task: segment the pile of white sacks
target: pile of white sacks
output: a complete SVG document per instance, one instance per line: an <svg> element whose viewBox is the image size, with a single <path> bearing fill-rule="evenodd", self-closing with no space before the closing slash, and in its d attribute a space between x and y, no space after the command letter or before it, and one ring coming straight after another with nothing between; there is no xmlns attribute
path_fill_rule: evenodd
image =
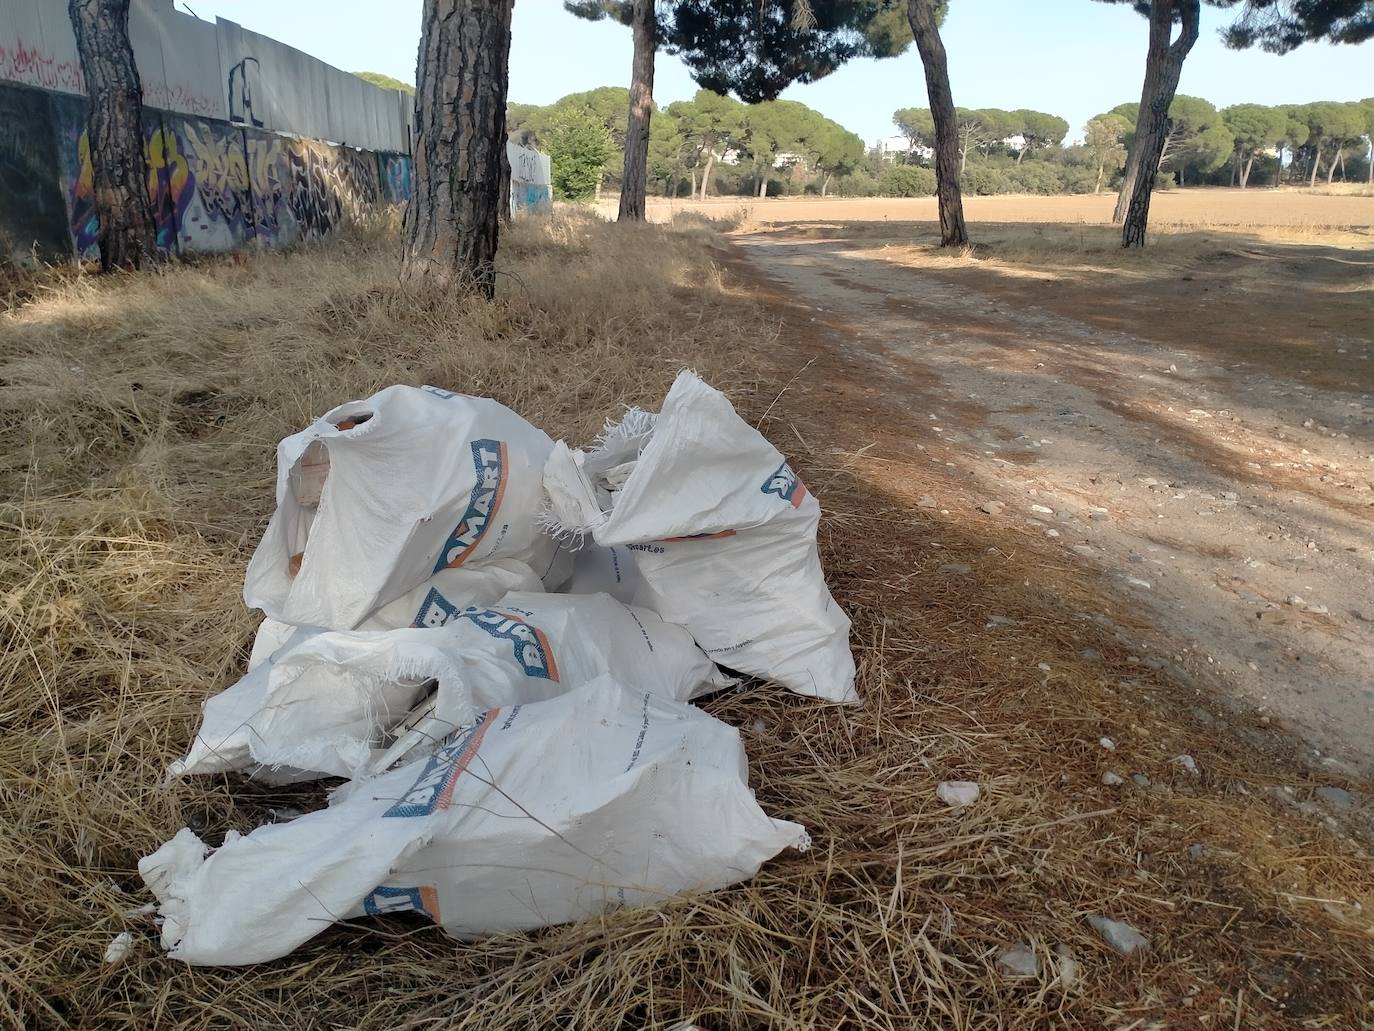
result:
<svg viewBox="0 0 1374 1031"><path fill-rule="evenodd" d="M186 828L139 864L142 877L159 899L163 943L173 956L195 964L243 964L281 957L338 919L408 911L423 914L459 938L536 928L739 882L785 848L806 848L805 829L765 815L749 789L745 754L737 731L687 702L736 682L725 670L773 681L803 695L857 703L847 621L825 586L815 543L820 507L777 450L736 414L724 395L684 371L655 415L631 408L588 452L557 443L500 403L428 387L394 386L334 409L278 446L277 507L245 577L244 601L265 613L245 677L205 703L202 727L172 776L238 771L276 784L343 776L325 809L227 839L213 851Z"/></svg>

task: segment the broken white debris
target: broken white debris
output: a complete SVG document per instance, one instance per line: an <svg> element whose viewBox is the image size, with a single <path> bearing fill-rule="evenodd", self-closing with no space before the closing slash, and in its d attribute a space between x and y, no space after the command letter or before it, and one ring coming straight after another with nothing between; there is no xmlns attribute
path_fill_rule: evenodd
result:
<svg viewBox="0 0 1374 1031"><path fill-rule="evenodd" d="M1070 947L1066 944L1062 943L1056 946L1055 952L1059 962L1059 979L1061 988L1066 991L1071 988L1077 979L1078 965Z"/></svg>
<svg viewBox="0 0 1374 1031"><path fill-rule="evenodd" d="M1038 976L1039 971L1038 962L1033 950L1025 945L1003 949L999 954L995 963L997 971L1005 976L1029 978Z"/></svg>
<svg viewBox="0 0 1374 1031"><path fill-rule="evenodd" d="M110 942L104 954L104 962L108 964L117 964L124 959L132 947L133 937L132 933L128 931L123 931Z"/></svg>
<svg viewBox="0 0 1374 1031"><path fill-rule="evenodd" d="M937 786L937 797L948 806L955 808L960 808L971 804L978 799L980 792L978 784L974 782L962 781L944 781Z"/></svg>
<svg viewBox="0 0 1374 1031"><path fill-rule="evenodd" d="M1190 774L1195 776L1199 774L1199 770L1193 757L1188 754L1182 754L1174 758L1173 762L1181 767Z"/></svg>
<svg viewBox="0 0 1374 1031"><path fill-rule="evenodd" d="M1099 745L1104 749L1110 751L1114 751L1116 747L1115 743L1111 738L1103 736L1099 740Z"/></svg>
<svg viewBox="0 0 1374 1031"><path fill-rule="evenodd" d="M1149 939L1129 924L1101 916L1095 915L1087 918L1090 924L1110 947L1124 956L1149 947Z"/></svg>

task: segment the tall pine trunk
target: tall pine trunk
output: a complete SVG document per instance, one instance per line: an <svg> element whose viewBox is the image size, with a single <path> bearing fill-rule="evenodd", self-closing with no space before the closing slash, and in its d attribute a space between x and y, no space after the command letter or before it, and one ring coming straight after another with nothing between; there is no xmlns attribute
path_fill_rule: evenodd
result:
<svg viewBox="0 0 1374 1031"><path fill-rule="evenodd" d="M832 173L826 172L822 183L821 194L822 197L826 197L827 195L829 185L832 177Z"/></svg>
<svg viewBox="0 0 1374 1031"><path fill-rule="evenodd" d="M711 174L715 161L715 155L713 150L708 149L707 161L703 173L700 186L700 200L704 201L707 197Z"/></svg>
<svg viewBox="0 0 1374 1031"><path fill-rule="evenodd" d="M622 179L618 217L618 221L643 221L645 217L647 169L656 44L655 0L634 0L632 21L633 35L633 61L624 156L624 173Z"/></svg>
<svg viewBox="0 0 1374 1031"><path fill-rule="evenodd" d="M1198 38L1200 0L1152 0L1149 18L1149 42L1144 80L1134 142L1113 221L1123 223L1123 247L1144 246L1152 192L1168 135L1168 111L1176 92L1184 60ZM1181 14L1182 25L1179 37L1170 44L1175 11Z"/></svg>
<svg viewBox="0 0 1374 1031"><path fill-rule="evenodd" d="M157 261L156 228L148 186L149 180L142 128L142 88L128 32L130 0L69 0L68 7L88 96L87 128L98 229L97 238L102 272L123 268L142 268Z"/></svg>
<svg viewBox="0 0 1374 1031"><path fill-rule="evenodd" d="M1309 188L1314 187L1319 169L1320 159L1320 142L1319 140L1314 144L1311 165L1309 183Z"/></svg>
<svg viewBox="0 0 1374 1031"><path fill-rule="evenodd" d="M695 167L690 169L691 181L691 196L694 200L697 196L697 175Z"/></svg>
<svg viewBox="0 0 1374 1031"><path fill-rule="evenodd" d="M424 0L415 107L416 138L413 159L413 194L406 217L401 273L402 281L477 292L490 300L494 295L505 127L512 0Z"/></svg>
<svg viewBox="0 0 1374 1031"><path fill-rule="evenodd" d="M935 128L935 159L938 203L941 229L941 246L961 246L967 244L968 238L963 212L960 185L960 153L957 120L949 81L947 59L930 0L908 0L907 10L908 18L924 68L929 104Z"/></svg>
<svg viewBox="0 0 1374 1031"><path fill-rule="evenodd" d="M1251 151L1247 156L1240 177L1239 183L1241 189L1246 189L1255 158L1255 152Z"/></svg>

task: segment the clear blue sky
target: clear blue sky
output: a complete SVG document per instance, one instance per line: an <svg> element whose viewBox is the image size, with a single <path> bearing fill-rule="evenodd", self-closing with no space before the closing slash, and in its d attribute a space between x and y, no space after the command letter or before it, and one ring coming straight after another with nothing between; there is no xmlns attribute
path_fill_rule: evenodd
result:
<svg viewBox="0 0 1374 1031"><path fill-rule="evenodd" d="M944 31L956 104L967 107L1033 108L1058 114L1070 121L1072 140L1089 117L1123 102L1139 100L1147 23L1127 6L1076 0L953 0ZM224 17L276 38L346 70L374 70L413 82L421 0L189 0L189 6L202 18ZM1285 57L1226 50L1216 35L1229 13L1204 6L1202 37L1186 62L1179 91L1208 99L1220 107L1243 101L1271 104L1374 97L1374 41L1357 46L1308 45ZM512 101L546 104L568 93L605 85L628 85L631 56L630 32L615 24L586 22L564 13L560 0L516 0L513 31L510 94ZM870 141L894 133L890 114L898 107L926 105L924 82L915 50L893 60L854 62L819 83L791 87L783 96L804 102ZM661 104L690 96L696 88L682 63L662 54L657 63L655 97Z"/></svg>

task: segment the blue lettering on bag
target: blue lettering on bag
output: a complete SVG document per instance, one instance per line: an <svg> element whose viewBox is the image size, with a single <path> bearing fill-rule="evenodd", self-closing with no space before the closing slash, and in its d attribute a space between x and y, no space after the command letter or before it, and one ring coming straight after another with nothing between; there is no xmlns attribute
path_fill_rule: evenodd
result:
<svg viewBox="0 0 1374 1031"><path fill-rule="evenodd" d="M382 814L384 818L391 817L405 818L430 815L438 808L446 808L451 799L455 784L477 751L488 726L488 719L500 710L490 710L451 742L438 749L426 762L411 788Z"/></svg>
<svg viewBox="0 0 1374 1031"><path fill-rule="evenodd" d="M396 887L379 885L363 899L363 910L369 915L386 915L407 912L416 912L437 923L439 919L437 893L433 887Z"/></svg>
<svg viewBox="0 0 1374 1031"><path fill-rule="evenodd" d="M494 638L509 641L512 645L516 661L527 676L559 682L558 669L553 652L547 637L542 630L512 614L498 610L470 607L459 614L459 618L467 619Z"/></svg>
<svg viewBox="0 0 1374 1031"><path fill-rule="evenodd" d="M788 502L796 509L806 497L806 487L785 460L770 476L760 488L763 493L775 495Z"/></svg>
<svg viewBox="0 0 1374 1031"><path fill-rule="evenodd" d="M477 439L470 443L475 470L475 482L464 514L441 549L433 571L460 566L472 553L487 531L500 506L505 486L507 448L504 442L491 439Z"/></svg>
<svg viewBox="0 0 1374 1031"><path fill-rule="evenodd" d="M435 628L444 626L452 619L459 615L460 611L458 607L450 602L436 589L432 588L425 597L412 622L412 626L418 628Z"/></svg>

